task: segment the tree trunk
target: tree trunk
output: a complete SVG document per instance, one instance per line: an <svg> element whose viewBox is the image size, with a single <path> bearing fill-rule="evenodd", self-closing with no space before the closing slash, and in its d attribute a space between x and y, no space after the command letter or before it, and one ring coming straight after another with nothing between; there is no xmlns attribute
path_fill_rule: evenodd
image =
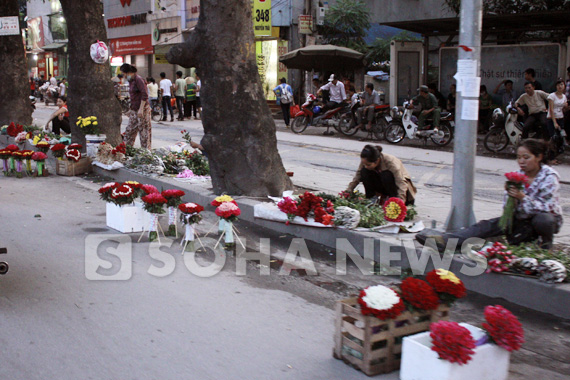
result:
<svg viewBox="0 0 570 380"><path fill-rule="evenodd" d="M121 142L120 127L122 119L120 105L114 94L113 85L111 79L110 63L98 64L93 61L90 55L90 46L99 40L108 44L103 15L103 6L101 0L60 0L65 17L68 21L67 25L69 40L68 48L69 58L69 79L68 102L73 142L85 144L85 138L79 127L74 124L77 117L97 116L101 132L106 135L106 142L116 145Z"/></svg>
<svg viewBox="0 0 570 380"><path fill-rule="evenodd" d="M2 85L0 85L0 126L14 122L19 124L28 125L32 124L32 114L33 110L29 101L30 89L29 79L27 75L27 61L22 36L19 32L17 35L0 36L0 67L2 71ZM19 16L18 0L2 0L0 3L0 17Z"/></svg>
<svg viewBox="0 0 570 380"><path fill-rule="evenodd" d="M281 195L283 191L292 187L277 149L276 128L263 93L257 67L251 10L251 0L201 0L201 10L198 25L186 42L175 46L166 54L169 62L196 68L202 82L201 99L203 109L202 118L205 134L202 143L208 155L214 192L218 194L225 192L232 194L256 196Z"/></svg>

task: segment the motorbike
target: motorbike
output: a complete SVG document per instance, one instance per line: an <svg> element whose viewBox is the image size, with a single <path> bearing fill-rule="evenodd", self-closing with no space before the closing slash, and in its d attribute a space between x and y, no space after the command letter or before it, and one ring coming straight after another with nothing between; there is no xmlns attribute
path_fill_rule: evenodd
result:
<svg viewBox="0 0 570 380"><path fill-rule="evenodd" d="M368 131L370 139L373 135L377 140L383 140L385 136L385 131L388 124L392 119L390 115L389 116L390 109L389 105L377 105L375 108L375 116L374 121L372 124L372 129ZM361 97L359 96L357 101L351 107L349 111L342 114L341 119L341 123L339 127L339 131L346 136L352 136L358 132L358 128L357 121L353 115L362 105Z"/></svg>
<svg viewBox="0 0 570 380"><path fill-rule="evenodd" d="M414 107L409 101L405 101L402 108L395 106L390 110L392 120L386 129L385 136L387 141L393 144L399 143L407 137L409 139L423 139L425 146L429 137L433 143L439 146L445 146L449 144L453 138L453 129L452 124L453 114L449 112L441 112L439 131L435 131L432 124L433 120L428 118L423 130L418 130L418 118L413 113Z"/></svg>
<svg viewBox="0 0 570 380"><path fill-rule="evenodd" d="M502 110L498 108L493 111L491 128L484 138L484 145L487 150L497 153L506 148L510 144L517 146L521 141L524 124L518 121L518 113L513 101L506 107L506 118Z"/></svg>
<svg viewBox="0 0 570 380"><path fill-rule="evenodd" d="M35 110L36 108L35 103L36 105L37 100L35 96L29 96L31 107Z"/></svg>
<svg viewBox="0 0 570 380"><path fill-rule="evenodd" d="M51 104L52 102L55 106L57 103L58 95L59 91L58 87L54 86L51 86L49 82L46 82L41 86L39 90L42 95L45 105L48 106L50 102Z"/></svg>
<svg viewBox="0 0 570 380"><path fill-rule="evenodd" d="M327 131L323 133L326 135L331 135L335 133L329 130L332 128L339 130L341 122L341 111L346 107L342 106L324 112L321 106L317 104L317 98L312 94L308 94L305 103L301 106L301 110L297 113L291 126L292 132L299 134L305 131L308 126L312 125L316 127L326 127Z"/></svg>
<svg viewBox="0 0 570 380"><path fill-rule="evenodd" d="M0 275L4 275L8 272L9 268L9 266L7 262L0 262ZM0 248L0 254L7 254L7 248Z"/></svg>

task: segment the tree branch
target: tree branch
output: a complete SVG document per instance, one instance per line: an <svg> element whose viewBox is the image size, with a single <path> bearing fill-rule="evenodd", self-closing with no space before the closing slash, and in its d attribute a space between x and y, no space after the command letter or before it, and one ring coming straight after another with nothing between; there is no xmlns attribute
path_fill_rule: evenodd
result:
<svg viewBox="0 0 570 380"><path fill-rule="evenodd" d="M181 65L186 68L197 67L199 62L198 60L201 43L198 37L202 33L198 33L197 28L196 30L191 31L189 37L185 42L175 45L167 52L166 57L169 63Z"/></svg>

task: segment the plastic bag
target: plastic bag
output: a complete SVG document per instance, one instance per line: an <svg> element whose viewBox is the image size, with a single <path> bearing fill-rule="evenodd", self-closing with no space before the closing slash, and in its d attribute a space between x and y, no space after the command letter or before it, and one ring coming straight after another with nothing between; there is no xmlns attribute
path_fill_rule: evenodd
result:
<svg viewBox="0 0 570 380"><path fill-rule="evenodd" d="M297 105L296 105L290 108L290 115L293 119L295 117L298 112L300 112L300 107Z"/></svg>
<svg viewBox="0 0 570 380"><path fill-rule="evenodd" d="M97 41L97 43L92 44L90 48L90 54L93 61L99 64L103 64L104 63L108 60L109 54L107 45L103 42L99 41Z"/></svg>

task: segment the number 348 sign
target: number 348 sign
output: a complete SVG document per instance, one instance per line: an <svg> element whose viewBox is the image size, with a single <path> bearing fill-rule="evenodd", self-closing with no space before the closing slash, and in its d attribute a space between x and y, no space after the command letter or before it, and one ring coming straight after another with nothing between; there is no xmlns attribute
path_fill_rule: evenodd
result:
<svg viewBox="0 0 570 380"><path fill-rule="evenodd" d="M254 32L255 36L271 36L272 32L271 23L271 0L253 0L253 22Z"/></svg>

